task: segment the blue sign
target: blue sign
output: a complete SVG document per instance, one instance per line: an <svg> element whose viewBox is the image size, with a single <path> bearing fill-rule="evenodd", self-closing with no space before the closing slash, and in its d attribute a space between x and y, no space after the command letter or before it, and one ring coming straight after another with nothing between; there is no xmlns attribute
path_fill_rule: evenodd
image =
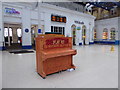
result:
<svg viewBox="0 0 120 90"><path fill-rule="evenodd" d="M77 27L77 30L81 30L81 28L79 27Z"/></svg>
<svg viewBox="0 0 120 90"><path fill-rule="evenodd" d="M41 29L38 29L38 33L41 33Z"/></svg>
<svg viewBox="0 0 120 90"><path fill-rule="evenodd" d="M25 29L25 32L28 33L29 31L29 29Z"/></svg>
<svg viewBox="0 0 120 90"><path fill-rule="evenodd" d="M12 14L19 14L21 13L13 8L5 8L5 13Z"/></svg>

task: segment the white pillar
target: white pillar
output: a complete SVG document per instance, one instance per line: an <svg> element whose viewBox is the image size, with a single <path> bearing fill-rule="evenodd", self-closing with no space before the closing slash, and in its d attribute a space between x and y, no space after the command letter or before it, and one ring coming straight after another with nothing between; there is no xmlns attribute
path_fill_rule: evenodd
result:
<svg viewBox="0 0 120 90"><path fill-rule="evenodd" d="M89 36L90 39L89 44L94 44L94 40L93 42L94 36L94 23L91 23L90 28L90 38Z"/></svg>
<svg viewBox="0 0 120 90"><path fill-rule="evenodd" d="M3 19L2 12L2 2L0 0L0 50L4 49L3 48L3 22L2 17ZM2 89L2 52L0 52L0 90Z"/></svg>
<svg viewBox="0 0 120 90"><path fill-rule="evenodd" d="M23 8L22 13L23 13L22 16L22 48L25 49L31 49L32 48L31 39L31 26L30 13L30 9L26 7L27 8Z"/></svg>
<svg viewBox="0 0 120 90"><path fill-rule="evenodd" d="M42 29L41 18L41 7L42 1L40 0L38 0L39 4L38 2L38 18L39 16L38 21L38 29L41 29L41 33L38 32L38 34L39 34L43 33Z"/></svg>
<svg viewBox="0 0 120 90"><path fill-rule="evenodd" d="M118 44L120 44L120 21L120 17L118 17L118 40L119 38L118 42L119 40ZM120 61L118 61L118 68L120 68ZM118 76L120 76L120 69L118 69ZM118 47L118 52L120 52L120 45ZM120 58L120 55L118 53L118 58ZM120 85L118 85L118 89L120 89ZM120 78L118 78L118 81L120 81Z"/></svg>
<svg viewBox="0 0 120 90"><path fill-rule="evenodd" d="M120 45L120 17L118 17L118 29L117 34L118 32L118 37L116 41L116 44ZM119 50L120 50L120 49L119 48Z"/></svg>
<svg viewBox="0 0 120 90"><path fill-rule="evenodd" d="M2 6L2 2L0 2L0 50L3 50L3 42L4 38L3 29L3 15L2 11L3 13Z"/></svg>
<svg viewBox="0 0 120 90"><path fill-rule="evenodd" d="M12 29L12 35L13 33L12 39L13 37L13 43L18 43L18 38L17 33L17 29L18 28L14 27Z"/></svg>
<svg viewBox="0 0 120 90"><path fill-rule="evenodd" d="M12 45L10 43L10 30L9 23L7 29L8 27L8 46Z"/></svg>

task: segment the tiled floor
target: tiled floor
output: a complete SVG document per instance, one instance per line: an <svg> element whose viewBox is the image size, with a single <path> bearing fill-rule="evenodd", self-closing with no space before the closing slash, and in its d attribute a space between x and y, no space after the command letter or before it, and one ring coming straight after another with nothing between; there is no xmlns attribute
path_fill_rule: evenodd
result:
<svg viewBox="0 0 120 90"><path fill-rule="evenodd" d="M3 51L2 56L3 56L2 61L3 59L3 88L117 88L118 86L118 46L115 46L115 51L112 52L110 51L111 45L89 45L85 46L74 46L73 48L77 49L77 54L78 55L74 56L74 65L77 67L75 71L70 72L66 71L61 73L55 74L49 76L48 75L46 79L42 79L36 72L36 65L35 67L36 61L35 53L23 54L11 54L6 51Z"/></svg>

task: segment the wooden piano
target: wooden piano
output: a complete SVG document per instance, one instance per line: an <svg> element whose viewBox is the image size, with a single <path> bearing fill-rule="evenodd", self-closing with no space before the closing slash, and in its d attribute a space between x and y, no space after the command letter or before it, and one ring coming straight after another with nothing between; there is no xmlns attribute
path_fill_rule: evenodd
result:
<svg viewBox="0 0 120 90"><path fill-rule="evenodd" d="M39 35L36 39L36 59L37 69L37 73L42 76L42 78L46 79L45 78L46 76L53 73L58 72L69 69L73 68L74 70L75 68L74 64L73 66L72 56L76 54L76 50L73 50L72 47L72 37L65 37L62 35L57 35L51 34L53 35L49 34L51 35Z"/></svg>

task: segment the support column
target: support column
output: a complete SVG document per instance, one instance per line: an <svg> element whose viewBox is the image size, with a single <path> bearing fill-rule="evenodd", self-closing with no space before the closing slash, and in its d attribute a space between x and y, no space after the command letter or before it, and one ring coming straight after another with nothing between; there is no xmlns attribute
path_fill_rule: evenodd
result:
<svg viewBox="0 0 120 90"><path fill-rule="evenodd" d="M22 48L25 49L32 49L31 36L31 26L30 13L30 9L28 8L23 8L22 13L23 11L22 18Z"/></svg>
<svg viewBox="0 0 120 90"><path fill-rule="evenodd" d="M8 23L8 46L10 46L11 45L10 40L10 28Z"/></svg>
<svg viewBox="0 0 120 90"><path fill-rule="evenodd" d="M3 42L4 40L3 27L3 12L2 14L3 11L2 6L2 2L0 0L0 50L3 50L4 48Z"/></svg>
<svg viewBox="0 0 120 90"><path fill-rule="evenodd" d="M2 2L0 0L0 50L3 50L3 35L4 37L3 32L3 22L2 9ZM2 90L2 52L0 52L0 90Z"/></svg>
<svg viewBox="0 0 120 90"><path fill-rule="evenodd" d="M13 33L12 39L13 37L13 43L18 43L18 38L17 33L17 29L18 28L14 27L12 29L12 35Z"/></svg>
<svg viewBox="0 0 120 90"><path fill-rule="evenodd" d="M116 45L120 45L120 17L118 17L118 27L117 36L116 40L117 39L115 43ZM119 48L119 50L120 50L120 49Z"/></svg>
<svg viewBox="0 0 120 90"><path fill-rule="evenodd" d="M41 34L43 33L42 29L41 18L41 7L42 1L40 0L38 0L39 4L38 2L38 18L39 16L38 21L38 34ZM40 32L41 30L41 33Z"/></svg>
<svg viewBox="0 0 120 90"><path fill-rule="evenodd" d="M120 49L120 45L118 47L118 76L120 76L120 68L119 70L120 66L120 60L119 62L120 54L119 56ZM120 44L120 21L120 17L118 17L118 37L119 41L118 44ZM120 82L118 84L118 89L120 89ZM120 81L120 77L119 79L118 77L118 81Z"/></svg>

